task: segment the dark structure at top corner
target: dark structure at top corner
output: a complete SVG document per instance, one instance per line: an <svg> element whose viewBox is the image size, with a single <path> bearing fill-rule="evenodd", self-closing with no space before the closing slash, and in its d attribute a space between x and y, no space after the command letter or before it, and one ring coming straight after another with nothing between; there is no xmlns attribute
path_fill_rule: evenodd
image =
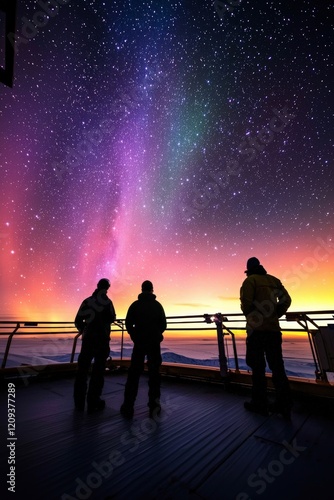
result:
<svg viewBox="0 0 334 500"><path fill-rule="evenodd" d="M9 40L8 34L15 34L16 24L16 16L17 0L0 0L0 13L3 13L5 16L5 33L1 33L0 36L5 36L5 67L0 67L0 82L7 86L12 87L14 78L14 68L15 50L14 43Z"/></svg>

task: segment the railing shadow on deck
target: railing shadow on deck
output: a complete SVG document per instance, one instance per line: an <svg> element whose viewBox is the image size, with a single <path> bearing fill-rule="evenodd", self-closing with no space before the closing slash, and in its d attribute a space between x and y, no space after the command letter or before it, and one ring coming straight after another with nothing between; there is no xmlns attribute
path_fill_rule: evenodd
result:
<svg viewBox="0 0 334 500"><path fill-rule="evenodd" d="M334 372L334 310L310 311L290 312L280 319L280 323L283 334L288 332L292 334L304 334L308 341L311 355L314 365L315 380L328 381L327 372ZM167 317L168 326L164 336L168 338L168 332L181 332L186 335L196 332L210 332L211 335L215 335L217 340L217 357L219 361L219 369L222 378L227 377L229 371L226 351L231 344L233 355L234 372L239 372L239 359L237 349L236 335L240 334L245 335L245 319L242 313L215 313L211 314L176 316ZM5 371L14 336L28 336L61 335L73 336L71 351L69 355L69 362L73 365L77 349L77 343L80 336L72 322L38 321L0 321L0 337L7 336L7 342L0 370ZM125 325L125 320L121 319L112 324L111 337L119 337L120 360L123 360Z"/></svg>

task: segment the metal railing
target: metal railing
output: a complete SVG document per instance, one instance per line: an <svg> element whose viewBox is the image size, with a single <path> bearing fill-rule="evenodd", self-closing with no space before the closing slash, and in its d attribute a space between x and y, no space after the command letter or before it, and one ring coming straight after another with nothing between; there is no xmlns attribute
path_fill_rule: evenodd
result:
<svg viewBox="0 0 334 500"><path fill-rule="evenodd" d="M228 366L225 348L227 338L230 338L233 350L235 371L239 371L239 365L235 333L245 333L245 319L242 313L231 313L227 314L217 313L209 314L178 316L167 317L167 326L166 334L173 331L186 332L204 331L216 332L220 373L222 377L226 377L228 373ZM328 367L323 360L323 352L320 352L318 343L314 340L321 327L327 327L329 322L333 322L334 310L312 311L290 312L280 319L281 332L300 333L305 333L309 341L311 355L314 363L316 379L327 381L327 372ZM13 338L18 335L22 336L29 335L74 335L70 356L70 363L74 363L74 359L76 352L77 342L81 334L77 332L73 322L17 321L0 321L0 336L8 336L1 368L5 370ZM112 324L112 332L120 333L120 359L123 359L125 320L121 319ZM334 324L333 326L333 338L334 336ZM330 357L334 353L329 353Z"/></svg>

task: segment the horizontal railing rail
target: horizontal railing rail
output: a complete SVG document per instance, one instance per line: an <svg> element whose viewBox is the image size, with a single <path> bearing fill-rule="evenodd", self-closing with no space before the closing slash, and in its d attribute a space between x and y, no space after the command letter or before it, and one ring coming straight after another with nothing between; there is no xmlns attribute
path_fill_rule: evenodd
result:
<svg viewBox="0 0 334 500"><path fill-rule="evenodd" d="M242 313L216 313L209 314L174 316L167 317L167 331L191 332L206 331L216 332L217 338L218 356L221 376L226 377L228 373L228 365L225 350L226 337L230 337L233 349L235 371L239 371L239 365L236 338L236 334L241 332L245 333L245 319ZM317 345L314 340L315 335L320 327L326 327L334 319L334 310L316 311L304 311L290 312L280 319L281 332L297 333L306 333L309 342L311 355L314 363L316 379L327 381L326 370ZM0 336L8 336L1 368L5 370L13 338L17 336L32 335L36 336L49 335L73 335L73 341L70 356L70 363L74 363L78 340L80 336L73 322L63 321L28 321L2 320L0 324ZM123 359L125 324L125 319L119 319L112 324L111 333L120 333L120 359ZM333 326L333 337L334 335L334 324Z"/></svg>

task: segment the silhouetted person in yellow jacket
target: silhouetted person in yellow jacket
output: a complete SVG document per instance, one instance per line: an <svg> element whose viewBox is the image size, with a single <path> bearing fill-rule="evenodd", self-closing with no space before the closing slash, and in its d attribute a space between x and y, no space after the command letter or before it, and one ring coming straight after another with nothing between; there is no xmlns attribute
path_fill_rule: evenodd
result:
<svg viewBox="0 0 334 500"><path fill-rule="evenodd" d="M290 418L291 406L292 405L289 385L284 366L282 351L282 336L279 322L279 318L286 313L291 304L291 298L279 279L267 273L256 257L251 257L247 262L246 278L241 286L240 293L241 308L246 317L246 328L247 332L246 347L246 363L252 370L252 398L250 402L245 402L244 406L247 410L266 415L268 410L282 414L285 418ZM269 406L267 399L265 368L266 368L266 360L272 373L272 381L275 388L275 402Z"/></svg>

